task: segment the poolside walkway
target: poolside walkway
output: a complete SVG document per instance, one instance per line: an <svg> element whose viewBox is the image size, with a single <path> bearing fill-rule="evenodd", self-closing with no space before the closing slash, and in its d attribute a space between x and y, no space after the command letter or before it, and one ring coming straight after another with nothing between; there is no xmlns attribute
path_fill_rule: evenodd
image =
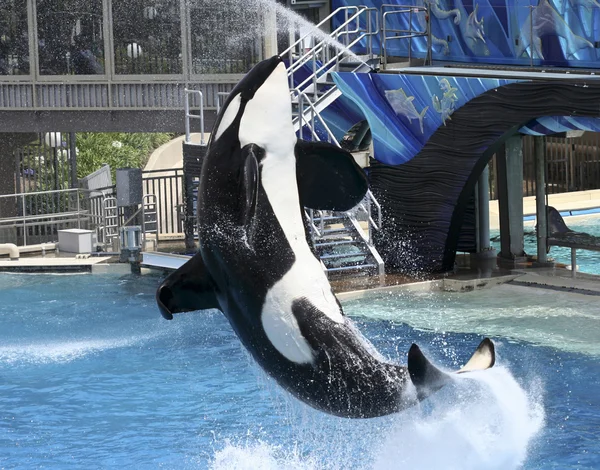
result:
<svg viewBox="0 0 600 470"><path fill-rule="evenodd" d="M119 259L112 256L105 256L77 257L73 254L63 255L46 254L44 257L40 256L22 257L17 260L12 260L5 258L0 258L0 272L53 273L86 273L101 274L109 272L130 273L131 269L128 263L114 263Z"/></svg>
<svg viewBox="0 0 600 470"><path fill-rule="evenodd" d="M548 204L556 208L559 212L568 211L579 211L589 209L597 209L600 216L600 190L590 190L588 191L582 191L548 195ZM499 230L499 217L498 200L490 201L490 229L495 230ZM535 196L523 198L523 209L524 217L535 217L536 213L536 200ZM535 224L534 220L525 221L526 226ZM583 215L578 217L589 217L589 215Z"/></svg>

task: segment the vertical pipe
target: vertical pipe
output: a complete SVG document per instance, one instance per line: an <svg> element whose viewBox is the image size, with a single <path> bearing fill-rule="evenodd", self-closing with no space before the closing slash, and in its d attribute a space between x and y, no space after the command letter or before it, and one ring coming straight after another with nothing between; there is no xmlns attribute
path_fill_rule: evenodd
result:
<svg viewBox="0 0 600 470"><path fill-rule="evenodd" d="M534 52L533 39L533 11L534 7L530 5L529 7L530 9L530 46L529 46L531 51L530 58L530 66L533 67L533 56Z"/></svg>
<svg viewBox="0 0 600 470"><path fill-rule="evenodd" d="M26 235L27 229L26 225L25 212L25 194L22 194L22 204L23 224L23 245L27 247L27 233Z"/></svg>
<svg viewBox="0 0 600 470"><path fill-rule="evenodd" d="M69 135L70 156L71 182L71 188L78 188L77 167L76 141L76 133L72 131Z"/></svg>
<svg viewBox="0 0 600 470"><path fill-rule="evenodd" d="M576 276L577 267L576 260L576 250L575 248L571 248L571 275L574 279Z"/></svg>
<svg viewBox="0 0 600 470"><path fill-rule="evenodd" d="M411 65L411 61L412 61L411 57L412 47L412 33L413 35L412 26L412 9L413 8L409 9L409 26L408 30L409 38L409 43L408 54L409 66Z"/></svg>
<svg viewBox="0 0 600 470"><path fill-rule="evenodd" d="M543 136L534 136L534 145L536 177L535 181L536 195L536 213L537 225L536 229L537 243L537 257L538 263L547 263L547 214L545 188L545 140Z"/></svg>

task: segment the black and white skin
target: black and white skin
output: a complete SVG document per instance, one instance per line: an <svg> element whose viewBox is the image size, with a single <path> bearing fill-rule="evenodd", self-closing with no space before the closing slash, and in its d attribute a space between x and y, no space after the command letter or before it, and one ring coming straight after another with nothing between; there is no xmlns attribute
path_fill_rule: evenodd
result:
<svg viewBox="0 0 600 470"><path fill-rule="evenodd" d="M216 122L202 167L198 196L199 251L191 260L167 277L157 291L157 301L164 318L171 319L173 313L214 308L219 309L228 319L233 329L259 366L291 394L313 407L338 416L357 418L375 417L397 412L416 403L451 380L451 375L440 371L427 360L415 344L410 348L407 367L388 362L364 339L345 315L307 238L303 216L304 207L327 210L349 210L361 200L368 189L365 175L349 153L331 144L298 140L293 127L291 103L285 66L279 56L258 63L238 84L229 96ZM462 371L485 369L494 365L494 344L486 338Z"/></svg>

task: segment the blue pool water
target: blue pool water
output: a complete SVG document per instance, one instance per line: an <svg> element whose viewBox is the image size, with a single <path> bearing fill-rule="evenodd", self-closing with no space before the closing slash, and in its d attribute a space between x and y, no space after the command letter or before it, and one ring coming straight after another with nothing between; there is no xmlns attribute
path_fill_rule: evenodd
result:
<svg viewBox="0 0 600 470"><path fill-rule="evenodd" d="M577 259L578 271L591 274L600 274L600 252L596 251L581 250L577 250ZM567 217L565 220L569 228L575 231L587 233L595 236L600 237L600 217L594 216L589 218L572 222ZM555 262L567 265L571 265L571 249L564 247L556 247L552 246L548 257L555 260ZM524 241L524 250L529 255L537 255L537 242L535 234L531 228L525 228L526 234ZM489 233L493 239L492 245L499 253L500 249L499 234L499 230L493 230Z"/></svg>
<svg viewBox="0 0 600 470"><path fill-rule="evenodd" d="M417 341L437 363L453 369L466 359L485 333L493 337L498 347L498 367L449 386L418 407L390 417L368 420L346 420L325 415L300 404L285 394L256 368L220 313L212 311L180 315L170 322L161 319L153 300L158 277L82 275L62 276L1 274L0 285L0 468L38 468L291 469L430 469L600 469L600 318L596 298L510 286L468 293L388 294L367 300L344 302L345 309L375 346L392 360L404 362L410 342Z"/></svg>

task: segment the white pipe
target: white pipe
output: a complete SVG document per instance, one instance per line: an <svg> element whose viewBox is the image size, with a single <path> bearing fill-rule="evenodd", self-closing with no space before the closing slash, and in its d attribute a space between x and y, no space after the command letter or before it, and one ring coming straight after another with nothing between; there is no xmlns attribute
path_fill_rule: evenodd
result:
<svg viewBox="0 0 600 470"><path fill-rule="evenodd" d="M58 243L52 242L48 242L46 243L37 244L33 245L30 245L18 247L20 253L42 252L43 255L47 251L56 250Z"/></svg>
<svg viewBox="0 0 600 470"><path fill-rule="evenodd" d="M19 250L17 246L15 244L9 243L3 243L5 244L0 244L0 254L9 254L11 260L18 260L20 256Z"/></svg>

